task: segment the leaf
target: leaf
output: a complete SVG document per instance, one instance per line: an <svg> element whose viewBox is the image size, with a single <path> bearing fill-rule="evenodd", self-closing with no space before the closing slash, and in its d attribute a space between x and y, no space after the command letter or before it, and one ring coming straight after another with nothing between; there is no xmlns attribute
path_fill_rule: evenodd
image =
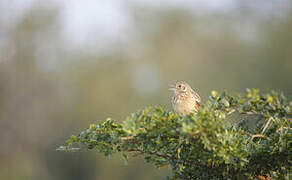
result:
<svg viewBox="0 0 292 180"><path fill-rule="evenodd" d="M122 157L124 161L125 165L128 165L128 155L124 153L121 153Z"/></svg>

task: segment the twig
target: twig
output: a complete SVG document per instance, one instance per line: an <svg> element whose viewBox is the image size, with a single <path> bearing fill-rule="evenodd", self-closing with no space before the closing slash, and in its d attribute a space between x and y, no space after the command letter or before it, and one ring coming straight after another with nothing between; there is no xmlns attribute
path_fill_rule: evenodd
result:
<svg viewBox="0 0 292 180"><path fill-rule="evenodd" d="M281 128L285 129L292 130L292 128L286 127L281 127L277 129L276 132L278 132Z"/></svg>
<svg viewBox="0 0 292 180"><path fill-rule="evenodd" d="M250 115L255 115L259 114L255 111L250 111L243 114Z"/></svg>
<svg viewBox="0 0 292 180"><path fill-rule="evenodd" d="M229 115L233 113L234 111L235 113L235 109L233 109L226 114Z"/></svg>
<svg viewBox="0 0 292 180"><path fill-rule="evenodd" d="M261 133L262 135L268 127L272 121L273 118L271 116L268 120L268 121L265 125Z"/></svg>
<svg viewBox="0 0 292 180"><path fill-rule="evenodd" d="M159 157L162 157L168 159L172 159L172 156L167 154L162 154L158 152L154 152L148 151L150 152L145 152L139 149L128 149L127 152L137 152L143 154L148 154L155 155Z"/></svg>
<svg viewBox="0 0 292 180"><path fill-rule="evenodd" d="M189 133L194 136L195 135L197 135L201 133L199 132L201 131L197 130L194 132Z"/></svg>
<svg viewBox="0 0 292 180"><path fill-rule="evenodd" d="M158 152L146 151L145 151L138 149L129 149L125 151L130 152L137 152L141 154L148 154L153 155L158 157L162 157L166 159L168 159L168 161L178 160L176 158L168 154L162 154ZM191 165L194 165L203 167L207 167L207 166L201 163L188 160L185 160L185 162Z"/></svg>
<svg viewBox="0 0 292 180"><path fill-rule="evenodd" d="M260 134L255 134L257 135L252 135L252 139L256 137L262 138L266 138L264 135Z"/></svg>
<svg viewBox="0 0 292 180"><path fill-rule="evenodd" d="M134 136L130 136L126 137L121 137L121 140L130 140L134 139Z"/></svg>

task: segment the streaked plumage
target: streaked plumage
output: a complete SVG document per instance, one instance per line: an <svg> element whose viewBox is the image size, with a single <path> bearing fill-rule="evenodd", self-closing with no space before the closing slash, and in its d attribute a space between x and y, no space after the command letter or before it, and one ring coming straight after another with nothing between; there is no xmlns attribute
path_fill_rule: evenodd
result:
<svg viewBox="0 0 292 180"><path fill-rule="evenodd" d="M200 108L201 100L200 96L192 89L190 85L189 86L186 82L180 81L171 86L170 90L172 90L174 91L174 95L172 98L172 105L175 111L184 115L197 112Z"/></svg>

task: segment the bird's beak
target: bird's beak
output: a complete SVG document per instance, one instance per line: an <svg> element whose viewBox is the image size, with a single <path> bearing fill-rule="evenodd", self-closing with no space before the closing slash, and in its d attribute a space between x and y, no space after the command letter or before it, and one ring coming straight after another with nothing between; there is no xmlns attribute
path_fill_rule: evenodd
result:
<svg viewBox="0 0 292 180"><path fill-rule="evenodd" d="M174 90L176 89L174 84L170 84L169 86L169 90L175 91Z"/></svg>

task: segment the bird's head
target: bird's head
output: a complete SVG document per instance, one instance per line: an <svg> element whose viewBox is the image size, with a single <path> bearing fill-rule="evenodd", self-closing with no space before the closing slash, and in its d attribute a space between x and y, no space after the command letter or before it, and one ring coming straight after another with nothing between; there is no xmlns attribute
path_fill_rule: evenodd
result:
<svg viewBox="0 0 292 180"><path fill-rule="evenodd" d="M186 82L182 81L179 81L174 84L170 85L169 91L170 90L174 91L174 93L183 93L187 92L190 87Z"/></svg>

